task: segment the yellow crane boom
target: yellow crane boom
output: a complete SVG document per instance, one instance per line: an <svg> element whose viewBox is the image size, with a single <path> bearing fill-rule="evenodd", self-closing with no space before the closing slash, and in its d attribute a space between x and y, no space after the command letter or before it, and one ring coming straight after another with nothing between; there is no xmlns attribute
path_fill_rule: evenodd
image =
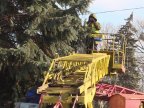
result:
<svg viewBox="0 0 144 108"><path fill-rule="evenodd" d="M57 58L53 60L42 85L42 86L38 88L37 92L42 94L42 102L40 107L43 108L47 105L52 105L56 103L57 101L61 101L62 104L64 108L72 108L72 103L75 103L75 100L77 100L77 104L86 106L84 107L87 108L93 108L92 102L94 98L96 90L96 83L102 79L105 75L110 74L110 72L121 71L125 70L124 69L123 64L124 66L124 47L119 50L115 50L115 47L116 49L114 42L116 41L111 41L113 42L112 47L114 49L110 50L106 49L102 51L96 53L88 54L73 54L68 56L62 57Z"/></svg>

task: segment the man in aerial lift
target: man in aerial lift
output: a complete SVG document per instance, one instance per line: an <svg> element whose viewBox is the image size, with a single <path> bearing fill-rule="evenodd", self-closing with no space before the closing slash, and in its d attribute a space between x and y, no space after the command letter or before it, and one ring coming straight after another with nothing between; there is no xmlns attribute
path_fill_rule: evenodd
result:
<svg viewBox="0 0 144 108"><path fill-rule="evenodd" d="M89 54L91 51L89 50L98 50L96 51L100 50L98 48L99 43L102 41L102 36L99 32L99 31L101 28L101 26L99 22L98 22L95 14L90 14L87 24L87 26L88 26L90 30L90 34L87 39L87 46L88 44L87 49Z"/></svg>

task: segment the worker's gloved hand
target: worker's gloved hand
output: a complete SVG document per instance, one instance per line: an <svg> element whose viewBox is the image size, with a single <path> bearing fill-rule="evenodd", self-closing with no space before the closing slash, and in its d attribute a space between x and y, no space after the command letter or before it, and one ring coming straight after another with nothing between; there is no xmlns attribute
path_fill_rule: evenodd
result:
<svg viewBox="0 0 144 108"><path fill-rule="evenodd" d="M90 22L94 23L92 22L96 22L97 21L93 18L91 18L90 21Z"/></svg>

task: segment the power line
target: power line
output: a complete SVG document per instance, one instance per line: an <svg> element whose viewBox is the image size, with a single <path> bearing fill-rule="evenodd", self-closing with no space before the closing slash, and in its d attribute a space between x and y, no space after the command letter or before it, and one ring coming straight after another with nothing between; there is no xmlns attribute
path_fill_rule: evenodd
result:
<svg viewBox="0 0 144 108"><path fill-rule="evenodd" d="M137 7L135 8L130 8L117 10L105 11L100 12L96 12L96 14L111 13L112 12L124 11L133 10L144 9L144 7Z"/></svg>

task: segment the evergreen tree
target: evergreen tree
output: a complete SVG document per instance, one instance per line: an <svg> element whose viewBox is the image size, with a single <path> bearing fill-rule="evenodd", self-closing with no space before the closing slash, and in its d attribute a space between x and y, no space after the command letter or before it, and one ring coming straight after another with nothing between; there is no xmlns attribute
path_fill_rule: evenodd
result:
<svg viewBox="0 0 144 108"><path fill-rule="evenodd" d="M125 25L121 27L118 33L119 34L123 34L125 37L127 41L126 56L126 61L125 59L126 65L126 73L121 75L119 75L119 80L118 84L119 84L126 87L133 89L137 89L138 88L138 84L140 77L140 75L136 68L137 67L135 53L135 44L137 41L134 36L137 31L133 25L132 26L133 16L133 12L128 19L125 20L127 21Z"/></svg>
<svg viewBox="0 0 144 108"><path fill-rule="evenodd" d="M0 59L0 85L2 89L0 91L1 95L0 98L0 102L10 100L16 101L18 98L23 97L29 86L35 85L35 82L41 78L43 71L47 70L50 60L55 57L55 53L59 53L61 55L65 55L69 52L73 51L75 47L75 43L80 43L79 40L81 40L84 34L84 30L81 24L81 20L78 14L86 12L87 7L91 0L0 0Z"/></svg>

